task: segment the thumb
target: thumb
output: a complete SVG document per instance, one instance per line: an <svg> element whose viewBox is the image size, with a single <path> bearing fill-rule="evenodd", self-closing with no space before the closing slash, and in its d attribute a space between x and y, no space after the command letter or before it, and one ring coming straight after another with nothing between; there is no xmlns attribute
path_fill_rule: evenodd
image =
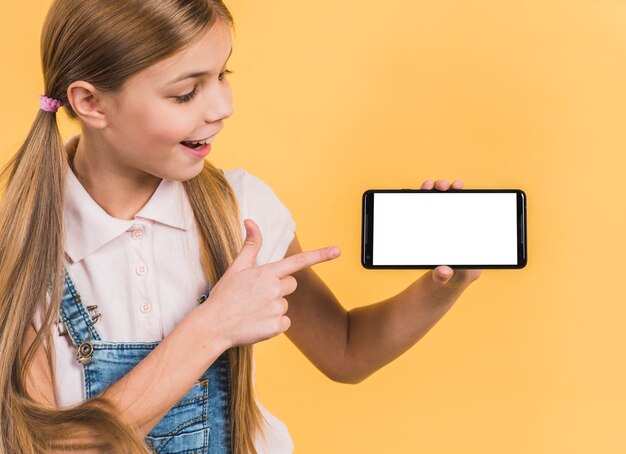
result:
<svg viewBox="0 0 626 454"><path fill-rule="evenodd" d="M246 236L241 250L239 254L235 259L232 265L236 270L240 270L255 266L256 266L256 259L262 244L262 236L258 225L251 219L244 220L244 225L246 232Z"/></svg>

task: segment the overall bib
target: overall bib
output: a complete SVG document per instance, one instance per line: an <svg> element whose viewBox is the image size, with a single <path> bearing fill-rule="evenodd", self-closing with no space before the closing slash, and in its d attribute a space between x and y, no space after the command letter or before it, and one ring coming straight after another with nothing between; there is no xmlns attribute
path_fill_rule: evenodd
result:
<svg viewBox="0 0 626 454"><path fill-rule="evenodd" d="M194 385L192 389L175 405L145 438L146 443L155 453L174 454L227 454L231 453L230 440L230 422L229 413L230 391L228 355L227 350L216 360ZM125 375L157 346L160 342L107 342L102 340L94 325L100 317L96 306L84 306L72 280L64 267L64 288L60 316L70 337L78 352L77 359L84 365L84 399L96 396ZM198 300L201 304L208 296L208 291ZM168 389L163 389L162 393L167 393Z"/></svg>

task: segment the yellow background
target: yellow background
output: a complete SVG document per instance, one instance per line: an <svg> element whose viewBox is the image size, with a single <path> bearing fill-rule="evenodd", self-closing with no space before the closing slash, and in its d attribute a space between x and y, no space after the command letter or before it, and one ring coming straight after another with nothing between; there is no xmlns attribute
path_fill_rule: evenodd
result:
<svg viewBox="0 0 626 454"><path fill-rule="evenodd" d="M232 61L235 114L214 144L210 159L223 168L243 167L268 183L292 212L304 249L339 244L343 252L341 259L315 267L346 308L372 304L396 293L422 275L423 271L364 270L359 257L361 194L368 188L419 187L425 179L463 179L465 188L520 188L528 194L529 263L524 270L486 270L431 332L404 355L356 386L327 380L283 335L256 345L257 391L266 407L288 425L298 454L381 453L626 453L626 396L625 199L622 181L626 160L626 1L361 1L227 0L235 18L237 31ZM3 3L0 19L2 100L0 110L0 151L4 163L25 137L38 108L43 83L39 59L39 33L49 0ZM64 139L77 129L63 122Z"/></svg>

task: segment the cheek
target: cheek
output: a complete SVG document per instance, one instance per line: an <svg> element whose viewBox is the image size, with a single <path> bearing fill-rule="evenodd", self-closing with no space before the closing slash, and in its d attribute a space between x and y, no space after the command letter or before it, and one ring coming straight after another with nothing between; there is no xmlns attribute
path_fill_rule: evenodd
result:
<svg viewBox="0 0 626 454"><path fill-rule="evenodd" d="M176 106L170 107L161 105L145 112L140 121L143 125L139 128L149 137L151 142L158 143L178 142L188 136L189 132L193 129L193 125L188 121L187 116L183 114L181 109L176 108Z"/></svg>

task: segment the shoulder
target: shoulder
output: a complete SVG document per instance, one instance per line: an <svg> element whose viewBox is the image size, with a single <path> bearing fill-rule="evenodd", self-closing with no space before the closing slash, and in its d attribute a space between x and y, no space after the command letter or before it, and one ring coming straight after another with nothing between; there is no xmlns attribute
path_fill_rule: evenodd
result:
<svg viewBox="0 0 626 454"><path fill-rule="evenodd" d="M221 169L225 177L235 192L244 193L256 193L260 190L260 195L269 196L275 196L274 192L268 184L258 177L241 168L237 168L228 170Z"/></svg>
<svg viewBox="0 0 626 454"><path fill-rule="evenodd" d="M290 211L274 191L265 181L242 168L236 168L228 170L222 169L223 174L231 186L238 202L243 232L243 220L249 218L255 221L259 226L263 239L263 246L259 258L260 263L277 260L283 257L286 250L294 236L295 224Z"/></svg>
<svg viewBox="0 0 626 454"><path fill-rule="evenodd" d="M251 212L258 215L258 210L261 209L265 212L270 211L276 211L285 216L291 217L291 213L281 200L273 189L265 181L242 168L237 168L228 170L222 170L225 177L231 186L239 203L243 215Z"/></svg>

